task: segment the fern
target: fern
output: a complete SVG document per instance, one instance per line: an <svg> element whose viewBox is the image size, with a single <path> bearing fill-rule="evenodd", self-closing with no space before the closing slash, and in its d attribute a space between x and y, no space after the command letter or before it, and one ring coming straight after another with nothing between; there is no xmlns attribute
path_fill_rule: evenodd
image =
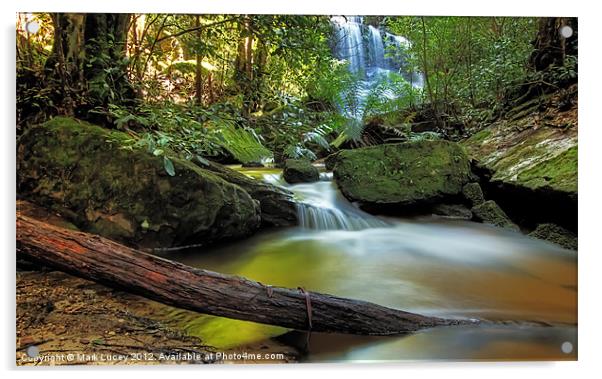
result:
<svg viewBox="0 0 602 379"><path fill-rule="evenodd" d="M272 157L272 152L262 145L254 131L237 127L233 123L229 123L222 120L219 126L219 133L222 138L220 138L218 144L233 155L238 160L243 163L258 162Z"/></svg>

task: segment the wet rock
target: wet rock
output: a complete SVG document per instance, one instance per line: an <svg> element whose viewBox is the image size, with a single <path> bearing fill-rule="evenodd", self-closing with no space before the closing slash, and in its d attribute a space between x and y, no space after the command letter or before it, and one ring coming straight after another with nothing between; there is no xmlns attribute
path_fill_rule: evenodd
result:
<svg viewBox="0 0 602 379"><path fill-rule="evenodd" d="M364 204L391 205L398 207L410 207L433 204L458 195L470 178L470 164L467 156L461 146L456 143L440 140L442 141L423 141L380 145L371 147L340 151L337 156L337 162L334 168L334 178L343 194L352 201L358 201Z"/></svg>
<svg viewBox="0 0 602 379"><path fill-rule="evenodd" d="M453 219L470 220L472 219L473 215L470 209L461 204L438 204L432 207L432 213L435 215Z"/></svg>
<svg viewBox="0 0 602 379"><path fill-rule="evenodd" d="M568 230L557 225L548 223L547 224L539 224L533 232L529 233L529 236L540 239L549 241L570 250L578 250L578 239L576 235Z"/></svg>
<svg viewBox="0 0 602 379"><path fill-rule="evenodd" d="M314 182L319 180L319 170L306 160L289 159L285 161L283 172L283 176L286 181L291 184L307 182Z"/></svg>
<svg viewBox="0 0 602 379"><path fill-rule="evenodd" d="M497 205L497 203L491 200L488 200L479 205L476 206L471 209L475 219L484 223L500 227L514 230L519 231L519 227L511 221L504 211Z"/></svg>
<svg viewBox="0 0 602 379"><path fill-rule="evenodd" d="M476 206L482 204L485 200L481 187L478 183L468 183L462 188L462 193L471 206Z"/></svg>
<svg viewBox="0 0 602 379"><path fill-rule="evenodd" d="M228 182L217 175L188 161L170 157L175 173L168 173L163 156L155 156L143 149L123 148L131 137L124 133L109 130L73 119L58 117L46 123L27 130L17 142L17 177L18 195L34 201L48 209L59 213L82 230L100 235L138 247L175 246L188 243L208 244L218 240L244 237L255 231L260 225L259 203L239 186Z"/></svg>

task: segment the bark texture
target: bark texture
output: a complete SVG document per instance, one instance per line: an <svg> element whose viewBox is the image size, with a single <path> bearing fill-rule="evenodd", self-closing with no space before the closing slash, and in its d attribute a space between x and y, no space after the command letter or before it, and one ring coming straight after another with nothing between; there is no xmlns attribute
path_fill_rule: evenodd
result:
<svg viewBox="0 0 602 379"><path fill-rule="evenodd" d="M232 276L195 268L137 251L96 235L74 231L47 224L17 213L17 253L20 258L24 258L104 284L126 290L169 305L213 315L285 327L293 329L371 335L393 335L439 325L459 324L463 321L435 318L388 308L367 302L307 291L301 288L293 289L269 286L240 277Z"/></svg>

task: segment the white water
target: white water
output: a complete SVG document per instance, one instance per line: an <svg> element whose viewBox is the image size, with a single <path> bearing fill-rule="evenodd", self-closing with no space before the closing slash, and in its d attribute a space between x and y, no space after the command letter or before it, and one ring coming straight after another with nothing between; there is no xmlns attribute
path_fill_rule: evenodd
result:
<svg viewBox="0 0 602 379"><path fill-rule="evenodd" d="M352 93L343 95L347 102L341 112L349 118L361 121L364 113L367 98L379 83L388 80L389 73L399 73L415 87L422 88L423 81L420 73L409 70L406 60L407 56L407 49L411 44L406 38L385 32L371 25L364 25L363 17L353 16L342 17L338 16L331 19L335 27L336 33L334 44L334 53L337 58L348 62L350 72L357 75L359 80L357 88ZM380 95L390 99L395 98L400 95L388 90Z"/></svg>
<svg viewBox="0 0 602 379"><path fill-rule="evenodd" d="M244 169L246 173L286 187L298 197L303 226L277 229L207 251L170 257L193 266L248 278L273 285L294 288L301 286L305 289L369 301L386 306L429 315L454 318L475 318L494 321L472 327L436 328L404 336L386 337L347 336L313 333L308 355L304 359L310 361L385 361L407 359L489 359L533 359L544 360L576 359L576 349L570 354L562 353L560 346L567 341L577 347L577 255L547 242L530 238L519 233L476 223L427 218L422 220L380 219L362 212L342 198L328 174L323 174L320 182L292 185L283 184L280 173L272 169ZM194 320L186 319L187 331L202 338L208 345L255 352L259 342L263 346L279 346L271 337L281 336L288 331L282 328L210 316L196 316ZM297 346L292 336L284 342L288 346ZM368 224L358 223L358 217L364 218Z"/></svg>
<svg viewBox="0 0 602 379"><path fill-rule="evenodd" d="M360 230L369 228L386 227L390 225L386 222L354 207L347 202L336 189L332 181L332 173L322 173L320 182L289 185L277 174L268 174L264 176L264 180L272 184L283 186L294 193L298 200L297 209L300 227L305 229L328 230Z"/></svg>

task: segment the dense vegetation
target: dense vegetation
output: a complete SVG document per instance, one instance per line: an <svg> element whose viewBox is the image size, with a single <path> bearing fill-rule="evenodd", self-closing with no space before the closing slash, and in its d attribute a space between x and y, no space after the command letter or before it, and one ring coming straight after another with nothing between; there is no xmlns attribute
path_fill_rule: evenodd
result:
<svg viewBox="0 0 602 379"><path fill-rule="evenodd" d="M503 112L508 101L526 94L525 83L541 83L555 87L558 81L576 81L576 60L568 50L562 52L562 59L547 63L554 71L553 78L543 77L533 64L534 42L544 22L531 18L395 17L365 17L365 24L407 38L409 44L385 50L387 59L400 58L406 71L420 72L424 79L423 86L412 86L402 75L391 74L369 90L362 116L354 119L341 112L361 92L361 73L350 71L348 60L338 59L333 51L338 43L332 20L326 16L257 15L92 14L41 14L19 14L17 26L17 111L18 131L57 115L70 115L112 128L128 131L131 137L125 148L145 148L157 155L249 163L273 158L277 162L302 156L312 159L324 156L341 147L371 144L383 139L362 138L376 124L386 127L385 132L399 139L434 138L441 136L465 136ZM435 121L430 133L415 135L410 124L425 118ZM170 159L166 157L166 170L171 171Z"/></svg>

